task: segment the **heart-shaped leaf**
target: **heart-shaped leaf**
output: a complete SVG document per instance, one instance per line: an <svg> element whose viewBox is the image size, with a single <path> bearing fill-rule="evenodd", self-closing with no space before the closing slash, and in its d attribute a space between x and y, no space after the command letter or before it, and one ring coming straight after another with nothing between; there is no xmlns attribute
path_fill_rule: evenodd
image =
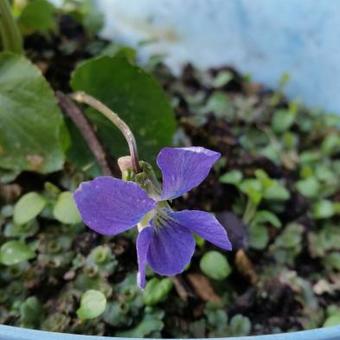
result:
<svg viewBox="0 0 340 340"><path fill-rule="evenodd" d="M74 90L81 90L97 98L118 114L130 127L136 138L140 154L140 158L152 162L160 148L171 144L172 138L175 128L175 122L173 113L168 100L160 85L147 73L137 66L132 64L123 56L110 57L103 56L85 62L78 66L72 76L71 85ZM99 135L104 144L116 157L128 154L128 147L121 134L118 130L109 120L91 109L89 117L96 127Z"/></svg>
<svg viewBox="0 0 340 340"><path fill-rule="evenodd" d="M49 85L37 67L24 57L8 53L0 53L0 168L18 171L29 170L44 173L52 172L61 169L63 165L65 144L67 135L62 115L57 105L56 100Z"/></svg>

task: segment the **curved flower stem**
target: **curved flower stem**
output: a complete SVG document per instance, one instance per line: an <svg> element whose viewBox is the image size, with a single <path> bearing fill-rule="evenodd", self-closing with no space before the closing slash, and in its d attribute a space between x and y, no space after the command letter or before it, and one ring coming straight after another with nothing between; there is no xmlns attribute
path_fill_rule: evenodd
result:
<svg viewBox="0 0 340 340"><path fill-rule="evenodd" d="M0 0L0 30L2 46L5 51L7 51L19 54L23 54L23 46L22 37L18 27L12 15L10 6L7 0Z"/></svg>
<svg viewBox="0 0 340 340"><path fill-rule="evenodd" d="M80 103L84 103L90 106L95 109L101 113L107 118L121 131L125 138L128 144L131 157L132 165L133 169L135 173L139 173L141 171L139 163L137 147L136 141L134 136L132 132L126 123L114 112L101 102L95 98L85 93L85 92L80 91L74 93L70 95L74 100Z"/></svg>

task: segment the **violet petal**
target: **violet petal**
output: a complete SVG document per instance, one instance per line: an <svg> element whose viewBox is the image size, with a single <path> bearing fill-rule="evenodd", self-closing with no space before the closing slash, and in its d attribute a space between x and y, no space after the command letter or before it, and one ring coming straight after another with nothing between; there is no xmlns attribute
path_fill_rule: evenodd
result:
<svg viewBox="0 0 340 340"><path fill-rule="evenodd" d="M225 229L212 214L203 211L195 210L182 210L184 211L173 212L169 213L170 217L174 220L180 225L197 234L201 237L213 244L223 249L227 250L231 250L232 246Z"/></svg>
<svg viewBox="0 0 340 340"><path fill-rule="evenodd" d="M161 275L172 276L182 272L189 263L195 250L195 242L191 232L189 230L182 227L170 219L165 224L160 227L154 227L154 234L149 246L148 257L148 262L151 268L157 273Z"/></svg>
<svg viewBox="0 0 340 340"><path fill-rule="evenodd" d="M161 198L162 200L173 199L182 195L200 184L208 175L213 165L220 157L220 153L201 147L174 148L166 147L161 150L157 158L157 163L162 172L163 182L163 190Z"/></svg>
<svg viewBox="0 0 340 340"><path fill-rule="evenodd" d="M118 234L135 226L146 213L155 207L155 201L148 197L148 194L135 183L123 181L109 176L98 177L91 181L81 183L81 184L74 194L74 198L81 215L83 221L90 228L100 234L112 236Z"/></svg>
<svg viewBox="0 0 340 340"><path fill-rule="evenodd" d="M137 255L138 263L137 284L140 288L144 288L146 283L145 276L145 268L147 264L147 256L150 243L152 239L153 233L153 228L151 227L146 227L142 229L142 230L138 235L136 242Z"/></svg>

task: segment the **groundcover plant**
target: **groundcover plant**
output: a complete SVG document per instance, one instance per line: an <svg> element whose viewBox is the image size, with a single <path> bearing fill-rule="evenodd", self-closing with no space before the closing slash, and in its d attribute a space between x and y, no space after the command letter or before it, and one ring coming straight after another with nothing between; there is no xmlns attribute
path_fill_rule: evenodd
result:
<svg viewBox="0 0 340 340"><path fill-rule="evenodd" d="M136 337L218 337L298 330L339 324L340 258L339 202L340 152L339 117L330 114L306 109L301 103L287 100L282 94L283 85L290 79L284 75L276 93L266 89L228 67L201 72L188 64L177 78L162 64L160 57L155 56L142 66L138 65L136 52L131 48L99 39L96 35L101 26L101 18L89 1L70 1L58 10L44 0L0 2L2 49L0 62L0 323L45 330L85 334Z"/></svg>

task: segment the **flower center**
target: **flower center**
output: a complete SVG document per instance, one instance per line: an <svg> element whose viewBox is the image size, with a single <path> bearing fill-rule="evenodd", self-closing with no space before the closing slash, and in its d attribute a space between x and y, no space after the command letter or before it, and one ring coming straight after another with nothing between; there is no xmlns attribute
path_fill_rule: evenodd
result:
<svg viewBox="0 0 340 340"><path fill-rule="evenodd" d="M161 228L168 224L169 218L170 218L168 214L167 213L167 209L163 208L158 208L157 211L152 223L156 230Z"/></svg>
<svg viewBox="0 0 340 340"><path fill-rule="evenodd" d="M171 207L167 201L161 201L157 203L157 206L146 214L137 225L139 233L142 229L143 229L148 226L153 226L156 230L161 228L168 224L168 222L170 218L169 214L166 212L171 211Z"/></svg>

